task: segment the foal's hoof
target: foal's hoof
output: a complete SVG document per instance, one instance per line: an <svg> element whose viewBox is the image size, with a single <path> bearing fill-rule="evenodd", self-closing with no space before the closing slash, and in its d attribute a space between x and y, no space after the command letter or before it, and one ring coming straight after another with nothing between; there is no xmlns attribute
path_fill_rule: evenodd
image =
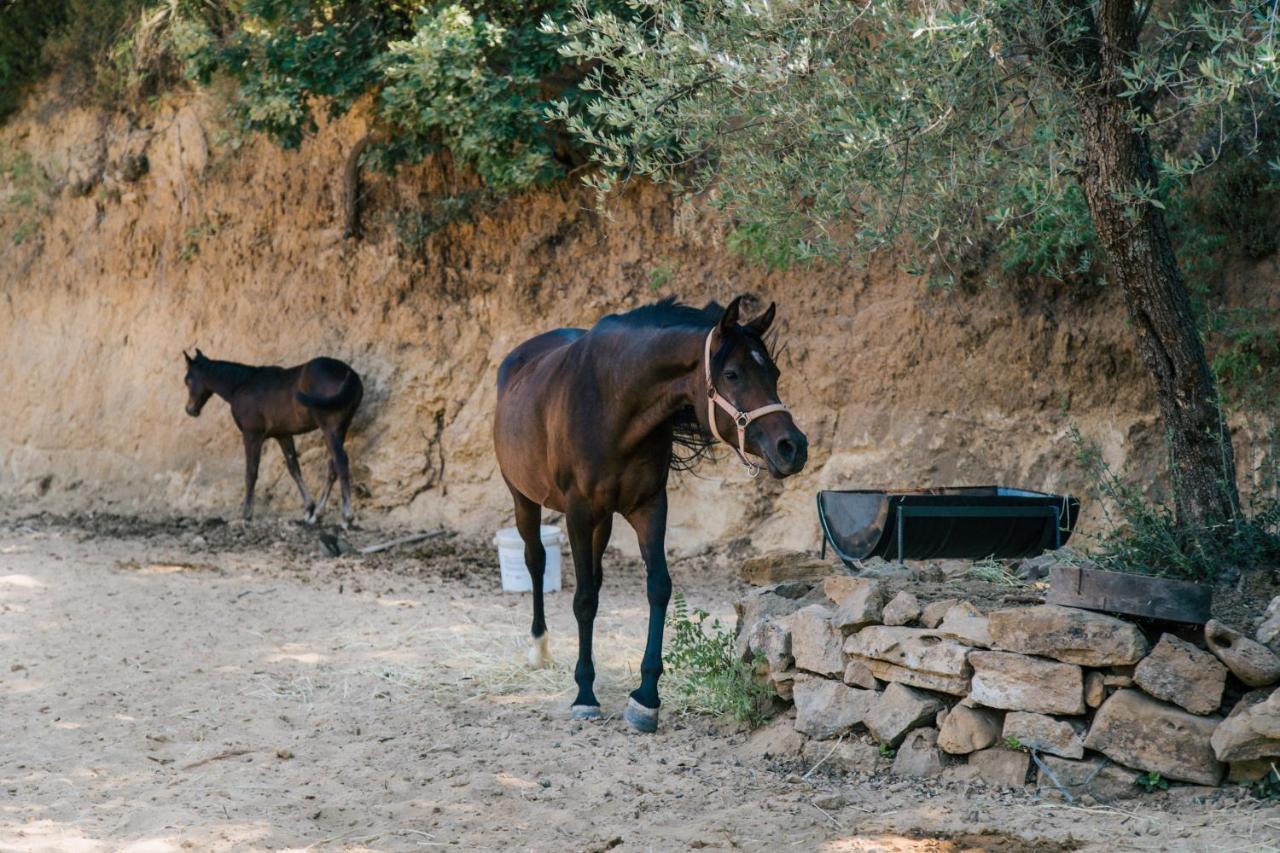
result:
<svg viewBox="0 0 1280 853"><path fill-rule="evenodd" d="M625 722L634 730L640 733L653 733L657 731L659 712L657 708L651 709L644 706L633 698L629 698L623 714Z"/></svg>
<svg viewBox="0 0 1280 853"><path fill-rule="evenodd" d="M572 720L585 721L595 721L601 719L602 715L599 705L573 705L570 710L570 715Z"/></svg>

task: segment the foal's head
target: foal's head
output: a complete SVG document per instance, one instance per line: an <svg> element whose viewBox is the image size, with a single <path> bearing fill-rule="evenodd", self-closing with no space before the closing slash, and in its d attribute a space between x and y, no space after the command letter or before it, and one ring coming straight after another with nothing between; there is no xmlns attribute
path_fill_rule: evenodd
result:
<svg viewBox="0 0 1280 853"><path fill-rule="evenodd" d="M202 368L208 360L198 348L194 357L183 353L187 365L187 369L184 381L188 391L188 401L186 405L186 413L193 417L198 417L203 407L213 393L205 378Z"/></svg>
<svg viewBox="0 0 1280 853"><path fill-rule="evenodd" d="M741 297L737 297L724 311L712 336L710 374L716 390L740 411L747 412L779 402L777 386L780 373L764 341L764 336L772 324L776 314L776 306L772 303L759 317L739 324ZM760 416L746 425L744 450L764 459L771 474L778 479L801 472L807 460L807 438L797 427L789 411L774 411ZM726 441L737 444L738 428L728 413L716 407L717 428Z"/></svg>

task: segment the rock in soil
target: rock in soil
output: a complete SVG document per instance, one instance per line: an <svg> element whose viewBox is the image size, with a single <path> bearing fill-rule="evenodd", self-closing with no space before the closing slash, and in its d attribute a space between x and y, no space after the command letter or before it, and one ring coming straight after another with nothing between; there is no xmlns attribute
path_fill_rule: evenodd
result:
<svg viewBox="0 0 1280 853"><path fill-rule="evenodd" d="M989 614L989 628L994 648L1002 650L1041 656L1068 663L1094 667L1113 665L1135 664L1147 654L1148 644L1141 631L1133 624L1107 615L1079 609L1054 605L1043 605L1034 607L999 610Z"/></svg>
<svg viewBox="0 0 1280 853"><path fill-rule="evenodd" d="M1255 690L1245 695L1212 734L1211 743L1218 759L1224 761L1240 761L1264 758L1280 758L1280 688L1273 690Z"/></svg>
<svg viewBox="0 0 1280 853"><path fill-rule="evenodd" d="M986 748L994 744L1001 737L1002 723L999 711L955 705L945 716L940 726L938 745L945 752L956 755L967 754Z"/></svg>
<svg viewBox="0 0 1280 853"><path fill-rule="evenodd" d="M1210 650L1242 681L1250 687L1264 687L1280 681L1280 656L1262 644L1214 620L1210 620L1205 626L1205 638Z"/></svg>
<svg viewBox="0 0 1280 853"><path fill-rule="evenodd" d="M824 579L823 586L824 594L837 608L832 622L846 634L881 621L885 594L881 581L860 577L835 576Z"/></svg>
<svg viewBox="0 0 1280 853"><path fill-rule="evenodd" d="M977 777L990 785L1008 788L1021 788L1026 784L1030 763L1029 753L1018 750L1012 750L1001 747L994 747L976 752L969 756L969 766L974 768Z"/></svg>
<svg viewBox="0 0 1280 853"><path fill-rule="evenodd" d="M941 700L922 691L897 683L891 683L878 697L862 721L878 743L897 746L910 730L925 725L933 720L939 711L945 707Z"/></svg>
<svg viewBox="0 0 1280 853"><path fill-rule="evenodd" d="M944 766L942 753L937 746L939 730L932 728L918 728L908 733L899 747L895 755L892 771L896 776L927 777L941 775Z"/></svg>
<svg viewBox="0 0 1280 853"><path fill-rule="evenodd" d="M921 624L927 628L935 628L940 625L950 608L958 603L958 599L945 599L932 602L923 608L920 618Z"/></svg>
<svg viewBox="0 0 1280 853"><path fill-rule="evenodd" d="M828 676L842 676L845 668L845 660L842 648L843 636L831 621L833 611L824 605L814 604L801 609L791 616L791 651L798 669Z"/></svg>
<svg viewBox="0 0 1280 853"><path fill-rule="evenodd" d="M1081 667L1003 651L974 651L968 657L974 671L969 699L980 705L1017 711L1022 710L1040 713L1075 715L1084 713L1083 679Z"/></svg>
<svg viewBox="0 0 1280 853"><path fill-rule="evenodd" d="M810 767L819 766L845 772L855 772L872 773L877 772L887 761L880 753L878 746L856 739L847 738L836 742L811 740L805 743L801 755L805 764Z"/></svg>
<svg viewBox="0 0 1280 853"><path fill-rule="evenodd" d="M1072 798L1078 799L1087 795L1102 803L1135 797L1143 792L1136 784L1139 771L1112 763L1106 757L1094 756L1081 760L1072 760L1050 755L1040 756L1040 762L1049 772L1039 768L1037 780L1038 794L1050 798L1063 797L1061 785Z"/></svg>
<svg viewBox="0 0 1280 853"><path fill-rule="evenodd" d="M1276 653L1280 655L1280 596L1276 596L1271 601L1265 611L1255 634L1255 639Z"/></svg>
<svg viewBox="0 0 1280 853"><path fill-rule="evenodd" d="M878 695L872 691L851 688L836 680L816 677L802 673L795 678L793 693L796 710L795 730L816 739L828 739L847 732L864 720Z"/></svg>
<svg viewBox="0 0 1280 853"><path fill-rule="evenodd" d="M1022 747L1069 758L1083 758L1085 726L1084 721L1059 719L1041 714L1022 712L1010 712L1005 718L1002 732L1003 738L1015 738Z"/></svg>
<svg viewBox="0 0 1280 853"><path fill-rule="evenodd" d="M921 607L916 595L904 590L897 593L894 597L883 609L882 618L883 624L889 626L905 626L918 618L921 613Z"/></svg>
<svg viewBox="0 0 1280 853"><path fill-rule="evenodd" d="M1206 715L1215 713L1220 707L1226 682L1227 669L1214 655L1172 635L1165 633L1150 654L1137 665L1134 676L1135 683L1153 697L1174 703L1195 714Z"/></svg>
<svg viewBox="0 0 1280 853"><path fill-rule="evenodd" d="M1192 714L1180 708L1152 698L1135 689L1125 689L1112 694L1097 712L1084 744L1086 748L1101 752L1117 762L1149 772L1157 772L1166 778L1208 785L1219 785L1226 769L1217 759L1210 741L1219 720Z"/></svg>
<svg viewBox="0 0 1280 853"><path fill-rule="evenodd" d="M967 601L962 601L948 610L937 630L940 635L950 638L969 646L990 649L992 642L989 630L989 619L980 612L974 605Z"/></svg>
<svg viewBox="0 0 1280 853"><path fill-rule="evenodd" d="M742 564L739 570L739 577L748 584L759 586L792 581L816 581L831 573L831 565L800 551L778 550L747 559Z"/></svg>
<svg viewBox="0 0 1280 853"><path fill-rule="evenodd" d="M740 759L755 761L771 759L793 758L801 755L805 740L801 734L796 731L794 721L788 714L776 718L753 732L741 746L737 747L736 754Z"/></svg>

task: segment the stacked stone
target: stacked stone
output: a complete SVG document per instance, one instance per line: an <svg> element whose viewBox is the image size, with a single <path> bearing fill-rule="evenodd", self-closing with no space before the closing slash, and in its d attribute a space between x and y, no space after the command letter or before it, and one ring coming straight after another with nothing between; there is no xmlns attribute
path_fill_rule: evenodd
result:
<svg viewBox="0 0 1280 853"><path fill-rule="evenodd" d="M1053 605L1007 608L984 614L967 601L947 600L923 605L908 591L889 599L879 579L840 575L813 582L792 582L754 590L739 606L739 652L764 656L777 695L795 703L795 730L809 739L827 740L864 730L883 747L896 748L893 771L902 775L944 775L1018 787L1036 770L1042 790L1078 789L1103 798L1135 793L1139 772L1158 773L1165 779L1208 785L1261 778L1280 757L1280 596L1270 605L1254 640L1215 622L1179 637L1167 632L1150 640L1136 624L1092 611Z"/></svg>

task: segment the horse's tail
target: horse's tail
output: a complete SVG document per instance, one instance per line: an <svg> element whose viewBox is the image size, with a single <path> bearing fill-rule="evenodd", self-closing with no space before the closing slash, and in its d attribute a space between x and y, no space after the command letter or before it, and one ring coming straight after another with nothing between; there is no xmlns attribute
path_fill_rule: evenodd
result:
<svg viewBox="0 0 1280 853"><path fill-rule="evenodd" d="M329 410L340 410L346 408L356 401L362 394L362 383L354 370L349 370L342 384L336 393L330 396L319 396L308 394L300 390L295 391L295 396L298 401L307 407Z"/></svg>

